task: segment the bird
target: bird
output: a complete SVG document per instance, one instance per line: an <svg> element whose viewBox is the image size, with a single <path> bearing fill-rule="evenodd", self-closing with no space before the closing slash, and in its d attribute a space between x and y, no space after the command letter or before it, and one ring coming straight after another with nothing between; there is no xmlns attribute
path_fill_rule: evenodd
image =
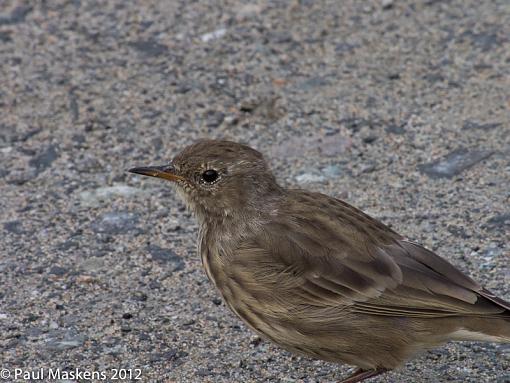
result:
<svg viewBox="0 0 510 383"><path fill-rule="evenodd" d="M356 383L401 367L404 362L420 353L449 341L465 341L510 342L510 303L498 297L440 256L403 236L384 224L344 201L324 194L298 189L288 189L279 185L262 154L249 146L231 141L205 139L187 146L166 165L135 167L128 172L169 180L199 223L198 250L205 272L228 306L247 326L261 336L292 352L322 360L356 366L354 372L340 383Z"/></svg>

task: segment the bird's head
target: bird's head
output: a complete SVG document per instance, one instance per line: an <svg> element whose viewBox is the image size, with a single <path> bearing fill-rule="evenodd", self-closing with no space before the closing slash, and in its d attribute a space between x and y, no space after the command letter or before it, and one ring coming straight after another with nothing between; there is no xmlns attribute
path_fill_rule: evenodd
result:
<svg viewBox="0 0 510 383"><path fill-rule="evenodd" d="M199 219L209 216L225 217L249 211L263 210L261 203L267 196L276 195L281 191L267 165L261 153L245 145L229 141L211 140L203 140L187 147L170 161L168 165L158 166L137 167L129 170L130 172L163 179L171 181L189 208L196 213Z"/></svg>

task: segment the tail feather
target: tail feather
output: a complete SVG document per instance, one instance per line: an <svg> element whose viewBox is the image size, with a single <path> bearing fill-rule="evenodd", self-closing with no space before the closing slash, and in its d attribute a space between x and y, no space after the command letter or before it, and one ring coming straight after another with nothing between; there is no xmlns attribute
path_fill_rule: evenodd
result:
<svg viewBox="0 0 510 383"><path fill-rule="evenodd" d="M480 341L491 342L510 343L510 316L508 311L497 317L476 317L466 318L460 327L450 334L452 340L465 341Z"/></svg>
<svg viewBox="0 0 510 383"><path fill-rule="evenodd" d="M480 295L491 301L506 310L506 316L507 314L510 320L510 302L504 300L500 298L495 295L490 291L484 288L482 290L478 292Z"/></svg>

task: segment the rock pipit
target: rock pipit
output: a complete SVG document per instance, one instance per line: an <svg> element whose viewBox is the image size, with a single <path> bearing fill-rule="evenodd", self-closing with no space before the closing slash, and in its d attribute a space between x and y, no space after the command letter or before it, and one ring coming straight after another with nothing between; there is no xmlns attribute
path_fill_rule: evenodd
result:
<svg viewBox="0 0 510 383"><path fill-rule="evenodd" d="M205 271L228 305L252 330L286 349L319 359L356 365L360 368L343 382L358 382L398 367L407 359L423 350L451 340L466 340L510 342L510 303L498 298L436 254L406 239L383 224L343 201L322 194L280 187L261 154L250 147L233 142L209 140L199 142L186 148L167 165L132 168L131 172L172 181L187 205L194 213L200 223L199 250Z"/></svg>

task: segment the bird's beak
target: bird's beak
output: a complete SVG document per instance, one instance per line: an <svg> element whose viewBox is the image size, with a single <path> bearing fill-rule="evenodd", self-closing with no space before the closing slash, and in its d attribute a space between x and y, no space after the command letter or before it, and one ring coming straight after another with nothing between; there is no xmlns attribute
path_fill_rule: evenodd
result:
<svg viewBox="0 0 510 383"><path fill-rule="evenodd" d="M170 165L161 166L157 166L137 167L129 169L129 172L143 175L148 176L160 178L172 181L178 181L183 180L183 177L176 175L174 166L170 164Z"/></svg>

